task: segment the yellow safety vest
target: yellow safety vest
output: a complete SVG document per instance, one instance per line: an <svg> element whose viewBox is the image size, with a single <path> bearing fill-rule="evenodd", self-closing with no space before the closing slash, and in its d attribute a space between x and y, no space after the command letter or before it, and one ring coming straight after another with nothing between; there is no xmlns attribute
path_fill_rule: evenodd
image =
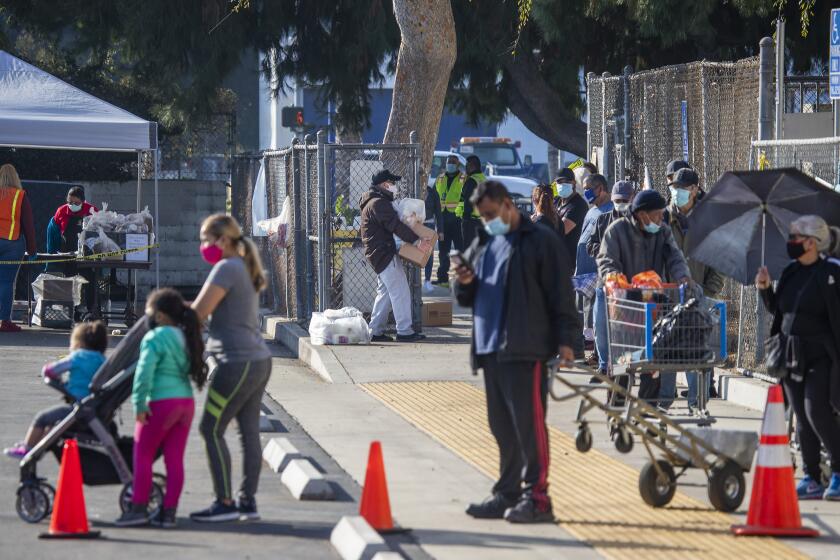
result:
<svg viewBox="0 0 840 560"><path fill-rule="evenodd" d="M23 201L26 194L24 190L11 187L0 187L3 195L0 199L0 239L12 240L13 241L18 239L20 235L21 223L21 210Z"/></svg>
<svg viewBox="0 0 840 560"><path fill-rule="evenodd" d="M474 179L476 183L476 187L481 183L487 180L486 176L481 172L470 174L470 178ZM455 213L458 218L462 218L464 213L464 200L460 200L460 201L456 208ZM472 218L479 218L480 214L475 206L473 206L472 213Z"/></svg>
<svg viewBox="0 0 840 560"><path fill-rule="evenodd" d="M447 190L448 176L444 173L437 178L435 185L440 198L442 211L444 212L456 213L459 204L461 200L464 178L464 174L459 174L453 178Z"/></svg>

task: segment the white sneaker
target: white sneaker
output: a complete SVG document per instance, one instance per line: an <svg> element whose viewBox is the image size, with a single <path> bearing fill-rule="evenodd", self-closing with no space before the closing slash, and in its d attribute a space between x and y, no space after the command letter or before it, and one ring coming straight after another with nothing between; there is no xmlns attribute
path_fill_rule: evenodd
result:
<svg viewBox="0 0 840 560"><path fill-rule="evenodd" d="M434 288L430 281L425 281L422 288L423 292L424 293L428 294L433 292Z"/></svg>

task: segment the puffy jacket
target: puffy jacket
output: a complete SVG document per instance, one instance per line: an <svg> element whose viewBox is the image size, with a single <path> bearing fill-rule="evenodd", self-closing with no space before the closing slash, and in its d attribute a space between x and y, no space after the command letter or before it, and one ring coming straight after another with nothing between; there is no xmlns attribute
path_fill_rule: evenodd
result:
<svg viewBox="0 0 840 560"><path fill-rule="evenodd" d="M614 221L607 229L604 235L597 260L599 277L601 284L607 274L614 272L624 274L628 280L640 272L654 270L666 282L677 282L684 278L690 278L690 271L680 248L676 245L670 228L665 222L656 234L641 231L635 216L627 216Z"/></svg>
<svg viewBox="0 0 840 560"><path fill-rule="evenodd" d="M500 361L545 361L554 357L560 346L571 346L578 331L578 322L571 281L571 267L559 236L546 227L532 222L522 213L518 234L514 239L506 269L505 298L505 323L498 355ZM479 282L477 278L468 285L455 284L455 296L460 305L472 308L479 291ZM477 237L464 255L478 273L478 264L489 240L488 236L482 234ZM471 350L473 371L477 369L474 332Z"/></svg>
<svg viewBox="0 0 840 560"><path fill-rule="evenodd" d="M360 232L365 251L365 256L368 260L377 274L384 271L397 253L396 245L393 236L397 235L400 239L408 243L415 243L419 238L409 227L400 220L397 211L393 208L394 195L388 191L374 186L360 198L361 218L361 228Z"/></svg>
<svg viewBox="0 0 840 560"><path fill-rule="evenodd" d="M671 205L668 210L668 219L672 232L675 244L680 248L686 258L691 275L693 281L702 287L704 294L708 297L716 297L723 289L725 277L720 273L714 269L698 261L688 258L685 254L688 227L687 218L675 206Z"/></svg>

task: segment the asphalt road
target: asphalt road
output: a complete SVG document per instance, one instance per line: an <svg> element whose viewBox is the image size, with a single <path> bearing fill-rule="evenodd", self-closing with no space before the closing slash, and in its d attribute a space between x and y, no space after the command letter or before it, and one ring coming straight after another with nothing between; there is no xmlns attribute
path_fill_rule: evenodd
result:
<svg viewBox="0 0 840 560"><path fill-rule="evenodd" d="M335 487L339 500L332 502L300 502L295 500L280 482L280 477L264 466L257 500L262 520L254 522L206 525L189 522L189 511L204 508L212 501L211 484L202 441L197 431L200 409L194 422L186 457L186 483L179 507L179 526L174 531L150 528L118 529L111 524L119 514L118 500L120 486L85 487L88 517L94 529L102 530L102 538L96 541L46 541L38 539L38 534L48 529L48 519L36 525L24 523L15 512L15 494L19 478L18 463L10 458L0 457L0 556L5 559L29 558L83 559L90 560L97 558L148 559L155 557L187 559L227 558L338 558L328 541L331 530L341 516L356 513L359 487L283 410L279 404L266 397L264 407L277 434L263 433L263 437L288 436L303 453L309 455ZM36 331L14 335L0 335L0 444L4 447L21 438L35 411L58 402L58 393L41 383L39 374L41 365L66 353L67 334ZM240 473L237 430L232 424L227 437L234 459L234 484ZM39 463L39 473L54 484L59 465L48 455ZM120 411L118 421L121 433L130 433L133 427L131 406L128 402ZM392 547L409 556L422 556L415 544L404 540L392 542ZM159 460L154 470L164 472L163 463ZM197 395L197 406L203 406L203 395ZM289 359L279 354L280 364Z"/></svg>

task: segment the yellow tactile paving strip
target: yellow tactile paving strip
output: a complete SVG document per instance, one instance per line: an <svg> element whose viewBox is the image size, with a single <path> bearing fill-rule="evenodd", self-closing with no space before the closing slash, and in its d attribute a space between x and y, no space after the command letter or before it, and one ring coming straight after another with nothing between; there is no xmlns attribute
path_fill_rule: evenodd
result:
<svg viewBox="0 0 840 560"><path fill-rule="evenodd" d="M678 492L667 508L655 509L644 504L638 493L638 471L596 450L581 455L575 448L573 438L555 428L549 428L551 458L549 484L555 513L562 527L579 540L587 542L606 558L639 560L659 558L680 559L744 558L753 559L808 558L803 554L776 540L756 538L735 538L728 532L734 518L714 510L708 505ZM494 479L498 474L498 450L487 425L484 393L464 382L394 382L362 384L364 389L487 475Z"/></svg>

